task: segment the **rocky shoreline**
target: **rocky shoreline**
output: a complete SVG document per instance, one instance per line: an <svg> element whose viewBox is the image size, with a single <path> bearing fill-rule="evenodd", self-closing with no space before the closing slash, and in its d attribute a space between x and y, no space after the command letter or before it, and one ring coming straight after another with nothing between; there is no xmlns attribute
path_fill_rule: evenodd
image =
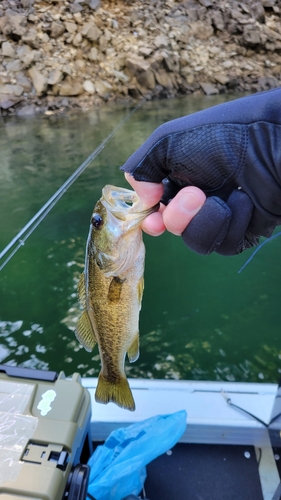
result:
<svg viewBox="0 0 281 500"><path fill-rule="evenodd" d="M26 116L36 112L53 113L73 108L87 109L105 102L123 102L179 96L195 92L210 94L231 92L260 91L281 86L281 0L246 0L242 2L234 0L137 0L67 0L2 0L0 7L0 110L2 115L16 114Z"/></svg>

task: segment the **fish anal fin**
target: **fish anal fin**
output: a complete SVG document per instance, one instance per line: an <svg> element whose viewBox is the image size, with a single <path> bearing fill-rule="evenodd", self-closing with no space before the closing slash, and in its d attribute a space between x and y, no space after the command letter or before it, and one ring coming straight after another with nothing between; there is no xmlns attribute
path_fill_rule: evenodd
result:
<svg viewBox="0 0 281 500"><path fill-rule="evenodd" d="M99 403L108 404L106 403L112 402L119 406L119 407L133 411L135 410L135 404L131 390L129 386L127 378L124 376L113 382L109 380L101 373L99 375L98 382L95 394L95 400Z"/></svg>
<svg viewBox="0 0 281 500"><path fill-rule="evenodd" d="M75 332L77 340L78 340L88 352L92 351L95 346L96 342L97 342L95 336L89 317L87 311L85 310L78 321Z"/></svg>
<svg viewBox="0 0 281 500"><path fill-rule="evenodd" d="M138 359L139 355L139 333L137 333L134 338L127 352L128 357L130 362L134 362Z"/></svg>
<svg viewBox="0 0 281 500"><path fill-rule="evenodd" d="M124 279L122 279L117 276L118 277L113 277L109 286L108 295L107 297L110 302L117 302L119 301L121 296L122 286L124 282Z"/></svg>
<svg viewBox="0 0 281 500"><path fill-rule="evenodd" d="M138 295L139 305L141 308L141 304L144 288L144 279L143 277L139 280L138 285Z"/></svg>

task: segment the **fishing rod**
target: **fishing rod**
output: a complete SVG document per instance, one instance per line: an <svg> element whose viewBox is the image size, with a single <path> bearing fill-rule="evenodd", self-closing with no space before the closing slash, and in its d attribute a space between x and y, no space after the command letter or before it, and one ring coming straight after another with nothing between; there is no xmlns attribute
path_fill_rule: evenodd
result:
<svg viewBox="0 0 281 500"><path fill-rule="evenodd" d="M101 143L61 186L29 221L0 253L0 262L7 253L8 255L6 258L0 265L0 271L2 270L19 249L22 245L23 246L28 238L47 215L63 195L77 179L94 159L99 155L106 145L113 137L116 133L131 117L143 104L146 101L143 99L126 117L122 119L112 131Z"/></svg>

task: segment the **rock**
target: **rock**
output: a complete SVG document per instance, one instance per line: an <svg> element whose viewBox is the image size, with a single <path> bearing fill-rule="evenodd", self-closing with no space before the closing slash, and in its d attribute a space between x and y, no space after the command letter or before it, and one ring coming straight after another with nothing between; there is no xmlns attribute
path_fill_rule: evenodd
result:
<svg viewBox="0 0 281 500"><path fill-rule="evenodd" d="M15 51L12 44L11 43L7 41L2 43L2 54L4 57L8 57L13 58L15 57Z"/></svg>
<svg viewBox="0 0 281 500"><path fill-rule="evenodd" d="M17 97L13 95L0 95L0 108L2 108L4 110L8 109L12 107L21 101L21 98Z"/></svg>
<svg viewBox="0 0 281 500"><path fill-rule="evenodd" d="M219 93L218 89L211 84L209 83L201 82L199 83L202 89L206 95L210 95L217 94Z"/></svg>
<svg viewBox="0 0 281 500"><path fill-rule="evenodd" d="M78 28L76 23L70 22L65 22L64 25L65 23L65 27L67 31L67 32L71 34L76 33L76 32Z"/></svg>
<svg viewBox="0 0 281 500"><path fill-rule="evenodd" d="M223 74L215 74L214 77L215 80L222 85L224 85L228 84L230 80L229 77Z"/></svg>
<svg viewBox="0 0 281 500"><path fill-rule="evenodd" d="M94 10L95 10L95 11L99 9L100 5L101 5L100 0L91 0L89 4L89 7Z"/></svg>
<svg viewBox="0 0 281 500"><path fill-rule="evenodd" d="M34 3L34 0L20 0L23 7L24 8L28 9L31 8Z"/></svg>
<svg viewBox="0 0 281 500"><path fill-rule="evenodd" d="M85 25L81 31L81 33L84 37L93 42L97 41L101 35L102 33L100 29L98 27L91 23L89 23Z"/></svg>
<svg viewBox="0 0 281 500"><path fill-rule="evenodd" d="M123 73L123 72L115 70L112 70L111 73L116 79L124 83L127 83L129 80L128 76Z"/></svg>
<svg viewBox="0 0 281 500"><path fill-rule="evenodd" d="M220 12L222 11L214 11L211 17L213 25L214 25L215 29L220 30L218 31L223 31L225 27L225 25L222 13Z"/></svg>
<svg viewBox="0 0 281 500"><path fill-rule="evenodd" d="M137 73L137 72L149 70L148 69L150 65L149 62L145 61L144 58L139 57L135 56L136 57L128 57L125 62L125 64L128 69L133 75Z"/></svg>
<svg viewBox="0 0 281 500"><path fill-rule="evenodd" d="M261 40L259 31L254 29L245 29L243 34L243 38L245 45L252 47L257 45L260 44Z"/></svg>
<svg viewBox="0 0 281 500"><path fill-rule="evenodd" d="M65 26L62 24L57 22L53 22L51 26L51 29L50 34L51 38L57 38L63 34L65 30Z"/></svg>
<svg viewBox="0 0 281 500"><path fill-rule="evenodd" d="M47 78L33 66L30 70L29 68L29 74L32 80L33 85L36 91L36 92L39 96L46 91L47 87Z"/></svg>
<svg viewBox="0 0 281 500"><path fill-rule="evenodd" d="M25 44L20 46L19 46L17 50L17 55L20 60L23 61L27 54L29 54L31 51L32 50L30 46Z"/></svg>
<svg viewBox="0 0 281 500"><path fill-rule="evenodd" d="M172 89L173 88L173 84L168 74L165 70L160 70L156 72L155 73L155 78L158 83L159 84L163 87L165 88Z"/></svg>
<svg viewBox="0 0 281 500"><path fill-rule="evenodd" d="M106 98L109 96L112 90L112 86L106 81L102 80L97 80L95 83L95 87L97 94L99 94L101 97Z"/></svg>
<svg viewBox="0 0 281 500"><path fill-rule="evenodd" d="M24 90L24 92L31 92L32 88L32 85L30 81L26 76L24 73L20 72L18 73L17 73L15 77L18 85L22 86Z"/></svg>
<svg viewBox="0 0 281 500"><path fill-rule="evenodd" d="M190 35L192 35L196 38L202 40L206 40L210 38L214 33L214 31L212 25L208 23L200 21L197 21L193 23L192 24L190 32Z"/></svg>
<svg viewBox="0 0 281 500"><path fill-rule="evenodd" d="M6 66L6 70L9 72L15 72L15 73L22 70L22 64L19 60L15 59L17 60L12 60L8 62L5 66Z"/></svg>
<svg viewBox="0 0 281 500"><path fill-rule="evenodd" d="M85 80L83 84L83 88L86 92L90 94L94 94L95 92L95 87L91 80Z"/></svg>
<svg viewBox="0 0 281 500"><path fill-rule="evenodd" d="M0 31L5 35L16 35L20 37L26 33L26 29L27 22L26 17L22 14L17 13L10 9L7 9L4 17L0 17Z"/></svg>
<svg viewBox="0 0 281 500"><path fill-rule="evenodd" d="M258 2L254 2L251 7L251 12L254 18L260 23L265 23L265 12L264 7L261 2L257 1Z"/></svg>
<svg viewBox="0 0 281 500"><path fill-rule="evenodd" d="M153 90L155 86L155 79L153 71L149 69L145 70L147 71L142 71L136 74L136 77L138 82L142 88L147 89Z"/></svg>
<svg viewBox="0 0 281 500"><path fill-rule="evenodd" d="M170 43L168 38L167 37L162 35L158 35L154 40L154 45L158 48L163 47L167 47L169 44Z"/></svg>
<svg viewBox="0 0 281 500"><path fill-rule="evenodd" d="M8 85L0 85L0 94L4 94L13 95L18 97L22 95L24 91L23 87L19 85L12 85L6 84Z"/></svg>
<svg viewBox="0 0 281 500"><path fill-rule="evenodd" d="M32 116L36 113L36 109L34 105L32 103L31 105L27 105L23 107L19 110L16 112L17 116L23 117Z"/></svg>
<svg viewBox="0 0 281 500"><path fill-rule="evenodd" d="M88 59L92 61L97 61L98 59L98 55L99 55L98 51L96 47L92 47L88 55Z"/></svg>
<svg viewBox="0 0 281 500"><path fill-rule="evenodd" d="M229 60L225 60L227 61L222 62L222 64L221 64L223 68L227 70L233 67L233 61Z"/></svg>
<svg viewBox="0 0 281 500"><path fill-rule="evenodd" d="M62 81L63 79L63 73L59 69L55 69L51 71L47 80L47 84L50 85L56 85Z"/></svg>
<svg viewBox="0 0 281 500"><path fill-rule="evenodd" d="M65 81L60 84L59 93L60 96L68 96L70 97L77 96L83 93L83 86L78 82L74 81L70 82L69 81Z"/></svg>
<svg viewBox="0 0 281 500"><path fill-rule="evenodd" d="M140 55L146 57L150 56L153 51L153 49L152 48L147 46L142 46L144 47L139 47L139 51L138 51Z"/></svg>
<svg viewBox="0 0 281 500"><path fill-rule="evenodd" d="M82 35L79 31L74 37L72 43L75 47L77 47L82 43L83 39Z"/></svg>
<svg viewBox="0 0 281 500"><path fill-rule="evenodd" d="M38 49L39 47L39 42L36 30L35 29L31 29L23 36L22 37L22 41L31 47L35 49Z"/></svg>

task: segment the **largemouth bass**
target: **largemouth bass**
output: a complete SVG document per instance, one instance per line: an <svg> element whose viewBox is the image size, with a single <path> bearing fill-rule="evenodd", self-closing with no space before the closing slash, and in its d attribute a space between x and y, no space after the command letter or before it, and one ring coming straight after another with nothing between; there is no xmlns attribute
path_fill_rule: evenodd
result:
<svg viewBox="0 0 281 500"><path fill-rule="evenodd" d="M142 237L141 223L147 215L158 209L158 206L142 211L138 195L133 191L108 185L102 189L102 197L97 203L92 214L89 233L86 248L85 267L78 285L78 292L83 311L76 328L76 336L87 351L91 351L97 342L101 361L101 369L98 380L95 396L96 401L105 404L111 401L124 408L134 411L135 403L124 370L126 352L130 362L137 361L139 354L139 333L138 326L144 283L143 277L144 269L145 248Z"/></svg>

